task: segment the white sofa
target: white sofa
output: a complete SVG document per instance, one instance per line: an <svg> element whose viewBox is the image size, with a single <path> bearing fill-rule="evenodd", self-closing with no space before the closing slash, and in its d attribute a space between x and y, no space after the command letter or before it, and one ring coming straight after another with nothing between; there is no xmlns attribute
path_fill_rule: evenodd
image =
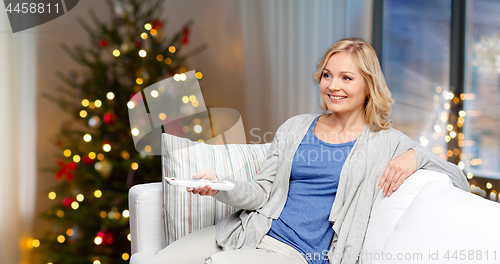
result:
<svg viewBox="0 0 500 264"><path fill-rule="evenodd" d="M500 219L500 204L485 199L453 187L447 175L430 171L420 170L407 179L403 185L390 197L384 197L380 192L374 203L362 253L363 263L500 263L500 229L497 223ZM145 264L157 252L165 247L164 234L164 225L162 217L162 182L132 186L129 192L130 225L132 244L130 264Z"/></svg>

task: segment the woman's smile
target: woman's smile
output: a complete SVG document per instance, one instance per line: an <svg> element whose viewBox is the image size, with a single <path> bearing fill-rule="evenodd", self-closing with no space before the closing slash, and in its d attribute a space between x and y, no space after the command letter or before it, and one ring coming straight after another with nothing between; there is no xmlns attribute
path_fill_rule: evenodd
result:
<svg viewBox="0 0 500 264"><path fill-rule="evenodd" d="M331 102L341 102L348 98L347 96L343 96L339 95L328 94L329 97Z"/></svg>

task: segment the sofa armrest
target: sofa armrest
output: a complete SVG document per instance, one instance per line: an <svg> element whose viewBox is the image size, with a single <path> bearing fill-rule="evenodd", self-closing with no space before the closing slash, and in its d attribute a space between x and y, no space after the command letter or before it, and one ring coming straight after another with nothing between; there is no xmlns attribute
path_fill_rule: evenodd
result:
<svg viewBox="0 0 500 264"><path fill-rule="evenodd" d="M131 240L131 253L133 254L138 252L151 253L155 253L164 248L165 247L164 236L164 227L162 217L162 182L154 182L156 183L141 184L131 187L129 191L129 206L130 216L129 216Z"/></svg>

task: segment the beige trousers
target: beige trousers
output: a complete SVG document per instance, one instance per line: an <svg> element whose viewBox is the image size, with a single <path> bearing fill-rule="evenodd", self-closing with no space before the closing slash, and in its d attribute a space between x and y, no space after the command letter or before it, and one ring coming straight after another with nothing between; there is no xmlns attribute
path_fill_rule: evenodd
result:
<svg viewBox="0 0 500 264"><path fill-rule="evenodd" d="M156 254L147 264L236 264L234 263L243 264L306 264L308 263L302 255L292 247L267 235L262 240L256 249L235 250L229 251L223 251L216 245L215 236L215 226L205 228L192 233L176 241Z"/></svg>

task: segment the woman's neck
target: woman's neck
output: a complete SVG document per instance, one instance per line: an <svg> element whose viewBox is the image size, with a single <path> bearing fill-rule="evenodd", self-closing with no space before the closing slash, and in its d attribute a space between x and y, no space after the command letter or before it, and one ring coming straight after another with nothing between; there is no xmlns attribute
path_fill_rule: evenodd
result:
<svg viewBox="0 0 500 264"><path fill-rule="evenodd" d="M324 115L324 120L321 120L329 126L335 131L340 133L346 131L358 130L362 130L367 122L367 120L364 113L364 109L355 113L346 114L344 113L331 113Z"/></svg>

